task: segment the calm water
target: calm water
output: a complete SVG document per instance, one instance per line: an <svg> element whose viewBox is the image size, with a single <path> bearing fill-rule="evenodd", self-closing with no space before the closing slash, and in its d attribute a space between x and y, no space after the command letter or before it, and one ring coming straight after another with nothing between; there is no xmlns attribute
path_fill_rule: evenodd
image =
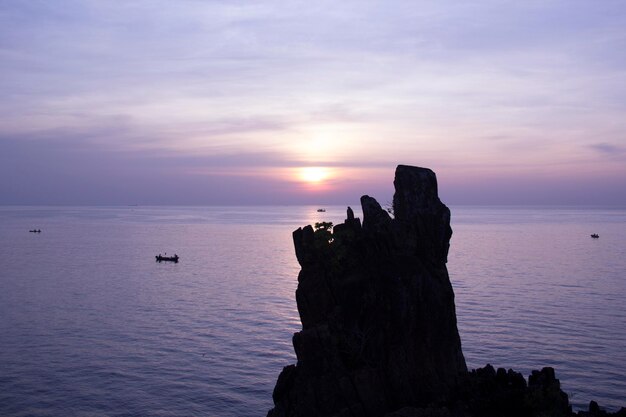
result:
<svg viewBox="0 0 626 417"><path fill-rule="evenodd" d="M214 416L264 416L271 405L271 393L282 366L295 362L290 336L300 327L294 296L298 266L292 249L291 230L322 219L337 222L344 218L344 207L329 207L326 213L317 213L314 207L127 208L25 208L5 207L0 210L0 415L85 416L95 415ZM544 366L554 366L575 407L585 407L591 398L613 410L626 402L626 210L606 209L452 207L454 233L449 261L464 352L470 367L482 366L487 362L525 372ZM167 252L181 256L180 264L155 264L154 254ZM31 228L42 228L42 234L27 233ZM602 236L596 241L588 236L595 232Z"/></svg>

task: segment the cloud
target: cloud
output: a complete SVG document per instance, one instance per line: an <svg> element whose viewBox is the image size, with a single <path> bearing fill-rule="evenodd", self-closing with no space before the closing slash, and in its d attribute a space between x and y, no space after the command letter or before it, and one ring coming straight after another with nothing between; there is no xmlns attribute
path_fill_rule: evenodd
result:
<svg viewBox="0 0 626 417"><path fill-rule="evenodd" d="M269 202L272 195L283 194L280 179L247 175L227 175L223 172L226 168L234 173L244 173L253 167L274 165L281 160L277 155L257 153L228 156L218 155L201 155L195 156L157 151L114 151L100 145L86 142L79 137L68 137L51 141L32 138L28 140L2 137L0 141L0 187L3 191L0 200L2 204L205 204L251 203L255 200ZM201 176L193 171L207 169Z"/></svg>
<svg viewBox="0 0 626 417"><path fill-rule="evenodd" d="M599 153L608 156L617 157L626 154L626 147L621 146L617 146L609 143L596 143L589 145L589 149L590 148Z"/></svg>
<svg viewBox="0 0 626 417"><path fill-rule="evenodd" d="M626 103L619 93L626 80L626 51L623 24L626 12L623 2L609 0L598 5L580 0L509 2L385 2L238 2L141 0L125 2L63 0L59 2L0 2L0 138L0 145L18 160L5 162L30 181L28 187L40 189L57 175L57 192L70 197L61 185L90 181L91 187L115 187L101 178L114 177L125 186L153 190L152 179L167 183L173 178L195 184L229 177L235 189L253 174L305 164L331 166L372 182L379 172L402 162L440 168L459 176L480 170L485 176L538 171L548 175L567 173L596 164L589 151L613 157L604 176L625 174L615 162L625 153L617 144L624 139ZM275 178L278 189L289 185Z"/></svg>
<svg viewBox="0 0 626 417"><path fill-rule="evenodd" d="M595 143L589 146L590 148L595 150L601 153L612 155L620 154L626 152L626 148L622 146L618 146L607 143Z"/></svg>

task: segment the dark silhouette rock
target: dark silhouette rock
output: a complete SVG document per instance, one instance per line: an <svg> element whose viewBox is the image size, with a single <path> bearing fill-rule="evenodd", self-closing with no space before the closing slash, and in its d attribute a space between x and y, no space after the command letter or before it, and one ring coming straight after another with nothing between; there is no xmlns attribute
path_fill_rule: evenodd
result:
<svg viewBox="0 0 626 417"><path fill-rule="evenodd" d="M522 374L509 369L508 371L503 368L495 369L489 364L482 368L476 369L467 374L459 387L459 396L456 403L462 404L468 416L497 417L503 416L514 417L537 416L565 417L571 415L571 408L569 404L567 395L560 389L560 382L555 376L554 369L546 367L539 371L534 371L529 378L528 385Z"/></svg>
<svg viewBox="0 0 626 417"><path fill-rule="evenodd" d="M501 368L496 371L491 365L467 372L456 321L454 297L446 266L451 235L450 210L439 200L435 173L428 169L401 165L396 168L392 218L373 197L361 196L363 224L348 206L346 221L335 226L331 234L329 222L297 229L293 234L296 257L301 266L295 297L303 328L292 337L298 364L285 367L279 376L273 393L274 407L267 415L273 417L471 417L574 416L552 368L533 371L527 383L522 374ZM578 416L604 416L596 404L589 412Z"/></svg>
<svg viewBox="0 0 626 417"><path fill-rule="evenodd" d="M298 360L296 367L287 367L280 375L274 394L275 408L270 415L324 416L341 415L380 416L406 405L425 406L446 403L452 399L460 376L467 371L457 328L453 292L445 265L451 231L449 224L450 212L437 196L437 186L434 172L424 168L401 166L396 171L394 206L395 218L391 218L374 198L363 196L361 201L364 217L362 225L349 207L346 222L335 226L331 242L309 226L296 230L293 235L297 259L302 267L296 297L303 328L294 335L293 342Z"/></svg>
<svg viewBox="0 0 626 417"><path fill-rule="evenodd" d="M614 413L610 413L602 409L596 401L590 401L588 411L580 411L575 415L578 417L626 417L626 408L623 407L618 411Z"/></svg>

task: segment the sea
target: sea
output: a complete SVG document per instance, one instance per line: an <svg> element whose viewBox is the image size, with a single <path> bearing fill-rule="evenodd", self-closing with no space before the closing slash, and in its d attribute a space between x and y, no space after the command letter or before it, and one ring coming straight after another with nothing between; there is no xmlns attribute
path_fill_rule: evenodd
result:
<svg viewBox="0 0 626 417"><path fill-rule="evenodd" d="M207 416L230 417L264 416L272 406L272 391L282 367L296 362L290 339L301 327L295 301L298 267L293 248L292 230L317 221L342 222L346 206L327 207L323 213L310 206L216 207L28 207L0 206L0 416ZM458 324L464 353L470 369L490 364L528 374L545 366L553 366L575 409L585 409L593 398L611 412L626 404L626 207L452 207L452 236L448 267L455 295ZM178 264L154 262L156 254L180 256Z"/></svg>

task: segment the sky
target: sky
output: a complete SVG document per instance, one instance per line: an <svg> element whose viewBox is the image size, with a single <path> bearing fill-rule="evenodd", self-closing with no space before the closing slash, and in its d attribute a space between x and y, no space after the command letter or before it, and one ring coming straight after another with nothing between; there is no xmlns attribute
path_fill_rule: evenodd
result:
<svg viewBox="0 0 626 417"><path fill-rule="evenodd" d="M339 1L71 0L2 0L0 6L0 204L34 205L203 204L348 204L369 193L382 203L392 200L394 166L401 164L429 167L437 173L442 201L449 204L477 204L626 205L626 2L612 0Z"/></svg>

